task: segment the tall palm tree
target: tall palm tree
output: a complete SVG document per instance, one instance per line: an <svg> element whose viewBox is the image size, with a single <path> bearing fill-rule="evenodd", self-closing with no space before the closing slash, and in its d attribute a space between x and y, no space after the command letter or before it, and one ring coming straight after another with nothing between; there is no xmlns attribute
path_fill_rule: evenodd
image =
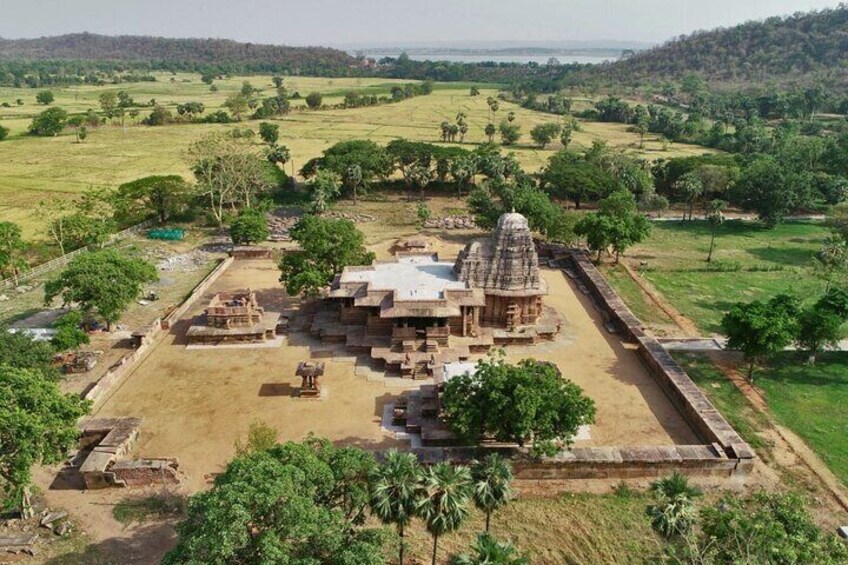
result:
<svg viewBox="0 0 848 565"><path fill-rule="evenodd" d="M670 538L684 534L690 530L694 524L697 512L694 499L702 495L700 489L689 484L687 478L681 474L677 472L651 483L650 490L657 498L657 503L648 507L647 512L655 529L665 537Z"/></svg>
<svg viewBox="0 0 848 565"><path fill-rule="evenodd" d="M467 466L455 466L442 461L426 470L423 476L422 485L425 490L424 496L420 501L418 507L418 515L425 521L427 529L433 537L432 565L436 565L438 542L439 537L456 530L467 517L469 513L469 501L472 489L471 475Z"/></svg>
<svg viewBox="0 0 848 565"><path fill-rule="evenodd" d="M421 481L422 472L417 459L413 453L400 453L396 450L392 450L387 453L384 463L376 468L371 478L371 497L370 504L372 511L383 523L395 525L400 539L399 556L400 565L404 564L404 530L414 517L422 494Z"/></svg>
<svg viewBox="0 0 848 565"><path fill-rule="evenodd" d="M490 529L490 518L493 511L505 505L509 500L512 494L511 485L513 474L510 463L497 453L492 453L482 461L474 461L471 466L471 473L474 484L473 496L475 505L486 514L485 527L485 532L488 533Z"/></svg>
<svg viewBox="0 0 848 565"><path fill-rule="evenodd" d="M475 544L472 548L473 554L469 555L465 554L456 556L451 560L451 565L528 565L531 563L526 554L519 554L518 550L509 542L500 542L488 534L484 533L479 535Z"/></svg>

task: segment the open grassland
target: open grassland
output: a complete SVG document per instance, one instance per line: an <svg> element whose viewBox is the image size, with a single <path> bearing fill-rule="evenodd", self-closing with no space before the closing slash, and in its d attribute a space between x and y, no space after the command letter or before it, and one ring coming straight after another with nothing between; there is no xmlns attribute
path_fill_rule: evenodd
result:
<svg viewBox="0 0 848 565"><path fill-rule="evenodd" d="M233 127L229 125L179 123L156 127L133 125L127 116L126 126L106 125L89 130L88 139L80 145L70 133L48 139L25 135L33 116L46 108L35 103L36 89L0 88L0 102L10 102L11 108L0 107L0 123L12 130L9 138L0 144L0 219L21 223L28 238L43 236L43 222L34 209L42 199L68 199L90 187L113 188L125 181L152 174L181 174L189 178L191 173L183 155L190 143L207 133ZM303 100L293 100L294 112L274 120L280 125L280 143L290 147L293 160L286 165L287 172L297 171L303 164L337 141L364 137L382 144L397 138L438 142L441 121L454 121L458 112L465 112L470 129L463 145L470 148L487 140L483 130L491 117L485 98L498 94L494 85L483 85L480 96L469 97L467 83L436 83L434 93L395 103L366 108L306 110ZM178 102L202 101L208 113L219 109L228 95L239 90L244 79L263 91L259 96L273 95L270 77L235 77L215 82L218 92L212 92L194 74L159 74L156 82L100 86L83 86L52 89L57 99L53 104L76 114L99 108L99 95L106 90L126 90L138 104L154 99L174 111ZM658 140L648 137L643 150L638 148L638 136L621 124L585 122L573 138L574 148L585 148L598 139L651 159L709 152L706 148L676 144L664 152ZM303 96L312 91L322 92L327 105L341 102L345 92L352 90L388 96L391 86L408 82L384 79L288 77L284 80L289 92L298 92ZM518 146L509 148L529 172L537 171L560 146L558 142L543 151L530 144L529 131L536 124L557 121L557 116L528 110L503 101L492 119L497 124L512 110L524 134ZM258 122L248 120L240 125L258 129ZM140 109L140 118L148 115L150 107ZM24 106L15 105L17 98L23 99Z"/></svg>
<svg viewBox="0 0 848 565"><path fill-rule="evenodd" d="M819 223L789 222L768 231L755 222L727 221L719 228L712 266L705 261L709 249L710 227L704 221L655 223L649 239L628 251L627 259L675 307L706 333L719 333L721 316L736 302L767 298L785 291L806 300L814 300L824 291L824 284L813 272L814 256L829 231ZM634 310L641 313L649 311L618 277L614 276L610 278Z"/></svg>
<svg viewBox="0 0 848 565"><path fill-rule="evenodd" d="M835 352L822 355L815 365L804 364L798 354L790 353L784 354L757 375L757 384L764 392L769 407L774 413L779 423L789 428L803 439L829 467L844 484L848 485L848 398L848 353Z"/></svg>
<svg viewBox="0 0 848 565"><path fill-rule="evenodd" d="M553 498L520 498L492 516L491 531L499 539L512 541L519 548L528 552L532 563L541 565L580 564L646 563L654 561L661 554L663 542L653 531L645 514L646 506L652 502L647 495L624 490L622 494L593 495L589 494L568 494ZM471 519L456 533L440 538L440 564L449 554L465 552L485 526L482 513L474 512ZM419 522L406 531L413 555L423 563L428 563L433 542Z"/></svg>

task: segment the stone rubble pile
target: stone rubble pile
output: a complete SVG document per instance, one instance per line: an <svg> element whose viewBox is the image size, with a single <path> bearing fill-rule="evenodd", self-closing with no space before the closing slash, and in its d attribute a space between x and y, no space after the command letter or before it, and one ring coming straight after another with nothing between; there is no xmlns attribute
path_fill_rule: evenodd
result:
<svg viewBox="0 0 848 565"><path fill-rule="evenodd" d="M447 230L458 229L477 229L477 226L474 220L471 216L452 215L442 218L430 218L424 222L424 228L431 229L443 229Z"/></svg>
<svg viewBox="0 0 848 565"><path fill-rule="evenodd" d="M209 262L210 258L209 253L199 249L196 249L189 252L170 256L160 260L157 264L157 270L165 272L180 272L196 270L201 268Z"/></svg>
<svg viewBox="0 0 848 565"><path fill-rule="evenodd" d="M290 230L299 220L302 215L283 210L278 210L274 212L266 214L266 217L270 234L267 240L278 242L291 241ZM355 223L362 223L376 220L375 216L363 213L345 212L328 212L322 216L328 218L349 220Z"/></svg>

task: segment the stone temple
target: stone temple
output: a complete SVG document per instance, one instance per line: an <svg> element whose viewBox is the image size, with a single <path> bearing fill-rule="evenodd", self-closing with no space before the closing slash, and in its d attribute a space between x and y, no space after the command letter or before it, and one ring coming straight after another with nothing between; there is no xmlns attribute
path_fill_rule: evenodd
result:
<svg viewBox="0 0 848 565"><path fill-rule="evenodd" d="M385 363L387 369L413 376L422 371L431 374L446 362L465 361L471 353L482 352L495 344L534 343L538 338L551 338L559 329L559 321L553 311L543 309L543 297L548 290L540 274L538 256L526 218L516 212L502 215L491 238L470 243L460 253L455 263L440 261L438 256L430 252L417 253L405 252L389 262L376 262L369 266L348 266L333 281L327 300L312 322L312 333L329 343L343 343L353 351L370 352L372 358Z"/></svg>

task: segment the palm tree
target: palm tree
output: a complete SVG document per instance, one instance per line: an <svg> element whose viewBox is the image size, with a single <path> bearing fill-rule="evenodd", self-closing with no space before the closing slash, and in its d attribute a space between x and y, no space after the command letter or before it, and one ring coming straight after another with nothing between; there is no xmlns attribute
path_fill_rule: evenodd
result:
<svg viewBox="0 0 848 565"><path fill-rule="evenodd" d="M512 469L510 463L497 453L492 453L482 461L474 461L471 466L471 473L474 484L473 498L476 506L485 513L485 532L488 533L490 529L490 518L493 511L505 505L511 497L512 493L510 485L513 478Z"/></svg>
<svg viewBox="0 0 848 565"><path fill-rule="evenodd" d="M455 466L442 461L426 470L423 477L422 485L425 490L424 496L418 504L418 515L425 521L427 529L433 537L432 565L436 565L438 542L439 537L456 530L467 517L469 513L469 500L472 488L470 470L465 466Z"/></svg>
<svg viewBox="0 0 848 565"><path fill-rule="evenodd" d="M711 237L708 256L706 260L709 264L711 261L714 249L715 240L718 228L725 220L722 210L726 205L726 202L719 200L713 200L710 204L707 219L711 228Z"/></svg>
<svg viewBox="0 0 848 565"><path fill-rule="evenodd" d="M488 534L484 533L479 535L475 544L472 548L473 555L469 555L465 554L456 556L451 560L451 565L528 565L531 563L529 558L524 554L519 554L517 549L510 542L500 542Z"/></svg>
<svg viewBox="0 0 848 565"><path fill-rule="evenodd" d="M421 487L421 469L415 455L411 453L400 453L396 450L391 450L387 454L384 462L374 472L371 478L371 497L370 504L372 511L383 523L395 525L400 539L399 556L400 565L404 564L404 529L411 521L415 515L420 498L423 493Z"/></svg>
<svg viewBox="0 0 848 565"><path fill-rule="evenodd" d="M648 507L647 514L651 518L652 526L665 537L670 538L684 534L690 530L694 523L696 516L696 508L693 500L703 493L697 488L689 484L687 478L681 474L676 472L671 475L650 483L650 491L657 496L658 503Z"/></svg>

